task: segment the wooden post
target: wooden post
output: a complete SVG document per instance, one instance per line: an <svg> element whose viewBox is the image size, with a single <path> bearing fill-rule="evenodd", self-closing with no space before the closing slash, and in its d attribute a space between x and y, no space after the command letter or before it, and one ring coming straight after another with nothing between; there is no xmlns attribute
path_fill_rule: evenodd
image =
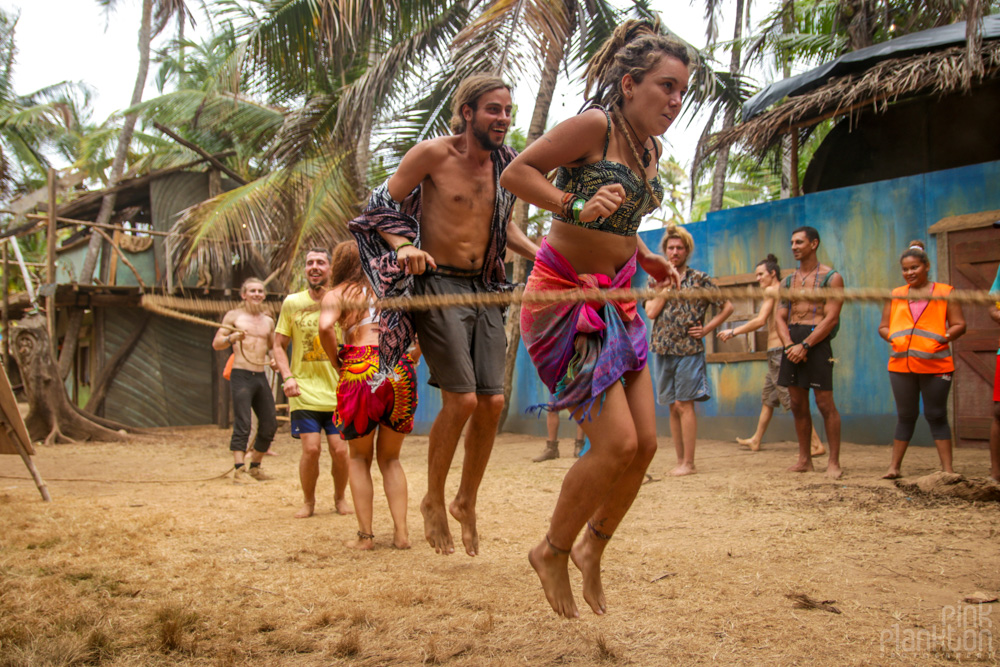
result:
<svg viewBox="0 0 1000 667"><path fill-rule="evenodd" d="M791 131L791 175L791 196L795 197L799 196L799 178L798 174L799 162L799 144L798 129L794 127Z"/></svg>
<svg viewBox="0 0 1000 667"><path fill-rule="evenodd" d="M53 291L50 296L46 297L46 311L49 333L53 349L53 354L57 354L56 309L56 295L54 289L56 278L55 262L57 234L56 207L56 170L50 167L48 171L48 215L47 238L47 263L46 282Z"/></svg>
<svg viewBox="0 0 1000 667"><path fill-rule="evenodd" d="M96 378L101 376L105 365L105 307L98 306L92 308L93 316L93 343L89 351L91 355L91 377ZM104 404L102 403L94 413L100 417L105 417Z"/></svg>
<svg viewBox="0 0 1000 667"><path fill-rule="evenodd" d="M8 244L4 242L0 251L2 254L2 270L3 276L2 299L2 334L3 340L2 351L3 369L9 368L10 351L9 342L9 267Z"/></svg>

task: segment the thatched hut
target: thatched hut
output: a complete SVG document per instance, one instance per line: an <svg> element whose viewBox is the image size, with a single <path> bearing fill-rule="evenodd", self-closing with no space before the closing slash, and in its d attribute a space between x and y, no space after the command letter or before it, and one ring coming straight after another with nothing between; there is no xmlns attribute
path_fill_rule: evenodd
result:
<svg viewBox="0 0 1000 667"><path fill-rule="evenodd" d="M741 123L715 137L713 148L736 143L761 154L790 134L793 147L793 163L797 164L799 139L824 120L839 119L808 166L801 189L807 193L974 164L1000 159L1000 135L995 130L1000 104L1000 14L984 18L979 53L983 67L979 72L967 50L965 22L912 34L848 54L811 71L775 83L763 89L745 104Z"/></svg>

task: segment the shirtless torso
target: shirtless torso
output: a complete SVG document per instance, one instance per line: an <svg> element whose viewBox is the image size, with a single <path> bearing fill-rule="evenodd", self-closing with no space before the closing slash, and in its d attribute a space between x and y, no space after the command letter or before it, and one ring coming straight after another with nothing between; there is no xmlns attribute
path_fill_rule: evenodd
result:
<svg viewBox="0 0 1000 667"><path fill-rule="evenodd" d="M791 301L789 306L788 323L816 326L823 320L826 314L827 301ZM830 267L822 264L817 264L813 270L809 271L796 270L792 277L791 284L792 289L815 289L824 285L833 286L827 279L828 274L834 270ZM834 280L831 276L830 281Z"/></svg>
<svg viewBox="0 0 1000 667"><path fill-rule="evenodd" d="M416 186L421 185L420 249L405 247L398 253L400 260L407 260L409 273L422 274L427 264L441 264L464 270L481 269L490 241L491 225L497 198L495 169L490 150L467 133L426 140L409 150L388 182L389 195L396 201L402 201ZM507 88L499 88L481 95L473 122L497 148L502 146L510 120L511 96ZM531 259L538 248L514 225L507 225L507 244L510 249ZM406 240L402 237L382 234L394 248Z"/></svg>
<svg viewBox="0 0 1000 667"><path fill-rule="evenodd" d="M273 318L263 312L251 312L243 308L237 308L226 313L222 323L236 327L241 332L231 332L224 329L219 329L231 338L234 357L233 368L259 372L263 370L269 364L268 354L272 347L275 322ZM246 336L241 336L243 331Z"/></svg>
<svg viewBox="0 0 1000 667"><path fill-rule="evenodd" d="M489 243L491 223L496 196L493 161L488 156L484 163L472 159L463 149L463 136L450 136L427 141L419 148L427 163L433 166L421 182L422 219L421 224L421 247L434 258L437 263L468 270L480 269ZM390 195L400 199L408 193L395 192L390 180Z"/></svg>

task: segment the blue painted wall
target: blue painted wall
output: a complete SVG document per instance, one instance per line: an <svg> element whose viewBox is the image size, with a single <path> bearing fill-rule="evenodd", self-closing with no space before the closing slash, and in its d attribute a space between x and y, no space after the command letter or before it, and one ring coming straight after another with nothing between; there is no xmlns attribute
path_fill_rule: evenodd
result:
<svg viewBox="0 0 1000 667"><path fill-rule="evenodd" d="M926 230L941 219L949 216L1000 208L1000 161L806 195L796 198L709 214L707 221L688 225L697 245L689 265L717 276L752 272L757 262L773 251L784 268L795 267L788 245L792 229L802 225L814 226L821 234L820 260L840 270L848 287L893 287L903 284L897 261L911 239L922 239L927 244L934 274L937 247ZM887 376L888 347L876 333L882 309L879 305L850 303L843 308L840 333L832 344L837 361L833 393L843 419L842 438L849 442L887 444L891 440L896 414ZM700 405L699 437L727 439L752 433L759 413L760 390L766 362L709 364L714 399ZM524 413L528 407L549 399L522 345L518 357L507 430L537 434L544 434L545 420ZM440 393L426 385L426 364L420 364L420 404L416 417L418 432L426 433L440 407ZM791 416L778 413L769 432L770 438L794 439ZM932 444L926 425L921 419L913 443ZM648 247L658 248L663 230L641 233ZM669 432L667 407L656 408L663 435ZM564 418L563 437L570 436L571 426ZM645 284L646 275L639 273L637 285Z"/></svg>

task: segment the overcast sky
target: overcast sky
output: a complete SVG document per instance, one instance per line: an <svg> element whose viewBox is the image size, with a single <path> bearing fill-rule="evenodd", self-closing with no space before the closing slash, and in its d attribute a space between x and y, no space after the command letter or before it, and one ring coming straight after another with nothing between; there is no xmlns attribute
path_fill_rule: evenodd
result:
<svg viewBox="0 0 1000 667"><path fill-rule="evenodd" d="M138 63L137 46L141 4L140 0L118 0L116 10L108 14L95 0L0 0L0 7L20 15L16 35L18 53L15 72L15 90L22 95L62 81L84 82L94 90L94 121L100 122L116 111L127 107L130 100ZM703 46L706 38L702 3L690 4L653 0L653 8L659 10L669 26L683 38L696 46ZM687 116L663 136L668 152L674 154L683 165L689 164L701 129L700 124L687 125ZM577 113L582 100L580 85L569 86L561 84L549 116L552 123ZM520 109L516 124L525 130L530 119L534 85L522 85L515 92L515 102ZM154 82L155 64L148 78L144 100L157 94ZM771 1L755 5L756 18L761 18ZM722 35L732 34L731 23L723 19ZM168 33L154 42L154 49L170 38ZM198 13L199 30L204 28L206 18Z"/></svg>

